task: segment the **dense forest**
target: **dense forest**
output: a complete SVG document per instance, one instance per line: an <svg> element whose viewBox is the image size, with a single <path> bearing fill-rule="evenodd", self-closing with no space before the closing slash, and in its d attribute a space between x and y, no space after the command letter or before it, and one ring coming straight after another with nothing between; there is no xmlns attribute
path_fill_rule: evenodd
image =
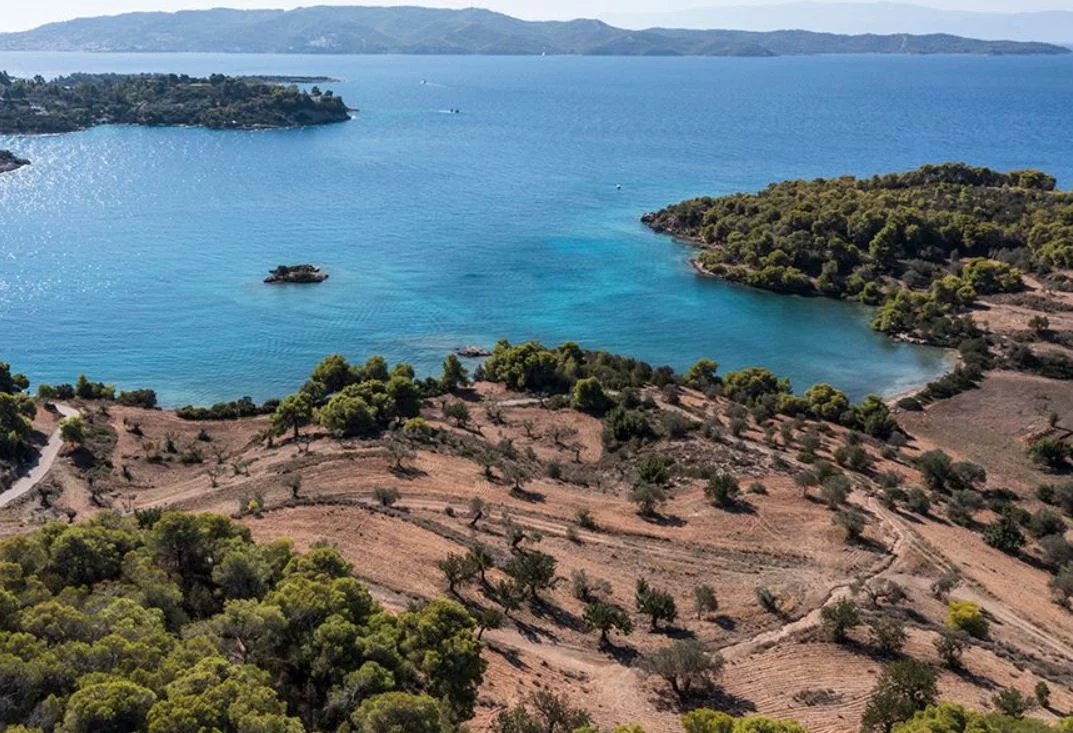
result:
<svg viewBox="0 0 1073 733"><path fill-rule="evenodd" d="M353 576L353 567L334 550L323 546L297 556L287 541L255 545L247 529L224 517L148 510L125 518L108 512L78 526L55 524L0 544L0 726L10 731L52 731L98 733L226 731L297 733L308 730L355 731L450 731L472 715L484 667L474 621L461 606L440 599L395 616L384 611Z"/></svg>
<svg viewBox="0 0 1073 733"><path fill-rule="evenodd" d="M998 172L957 163L925 166L913 172L858 179L853 177L776 183L759 193L692 199L644 216L644 222L657 231L669 233L702 246L694 264L703 272L756 287L783 292L850 298L881 307L873 325L883 332L909 335L939 344L955 344L975 334L972 325L958 316L981 295L1021 290L1023 271L1045 275L1055 269L1073 267L1073 193L1056 191L1054 178L1037 171Z"/></svg>
<svg viewBox="0 0 1073 733"><path fill-rule="evenodd" d="M450 9L414 7L320 7L285 10L238 10L222 8L174 13L131 13L114 16L76 19L23 32L0 34L0 50L167 52L417 54L507 54L658 55L739 56L760 57L784 55L855 53L908 54L1069 54L1070 48L1044 43L970 39L946 34L844 35L793 30L766 32L656 28L640 30L618 28L593 19L542 22L526 21L480 8Z"/></svg>
<svg viewBox="0 0 1073 733"><path fill-rule="evenodd" d="M206 79L172 74L124 75L114 74L78 74L47 80L39 76L32 79L17 79L4 72L0 73L0 134L24 134L69 132L100 124L179 125L240 129L285 128L341 122L349 119L348 109L341 98L315 88L310 93L291 86L265 83L215 74Z"/></svg>

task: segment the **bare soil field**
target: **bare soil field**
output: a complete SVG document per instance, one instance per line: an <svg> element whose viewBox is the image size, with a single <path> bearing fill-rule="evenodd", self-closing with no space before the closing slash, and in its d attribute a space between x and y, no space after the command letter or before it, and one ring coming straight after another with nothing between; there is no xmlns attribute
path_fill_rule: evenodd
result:
<svg viewBox="0 0 1073 733"><path fill-rule="evenodd" d="M940 446L953 455L979 463L988 469L991 485L1011 489L1027 496L1040 484L1055 481L1054 477L1036 467L1026 453L1032 438L1048 433L1051 416L1056 414L1059 428L1073 428L1073 384L1018 372L994 371L988 373L980 386L933 405L923 412L904 412L899 417L899 422L925 447Z"/></svg>
<svg viewBox="0 0 1073 733"><path fill-rule="evenodd" d="M1024 441L1045 428L1052 412L1073 424L1073 390L1058 381L995 371L976 389L899 418L911 441L902 449L867 440L862 444L875 464L861 473L845 469L853 490L848 503L867 521L859 539L849 541L816 487L801 487L801 436L814 432L823 439L818 455L829 462L850 437L839 427L780 420L768 432L750 418L737 436L727 428L731 403L688 390L672 405L653 389L655 409L694 421L697 427L677 438L608 450L600 420L569 409L550 409L538 401L483 382L465 396L473 418L464 428L444 419L439 401L427 402L423 415L437 435L399 451L392 438L340 441L307 427L305 440L266 439L267 417L221 422L185 422L169 412L110 406L92 419L102 429L92 457L65 456L47 477L48 488L0 512L0 536L25 531L49 519L84 520L99 511L168 507L233 515L260 540L290 537L301 551L321 541L338 547L381 603L396 609L450 592L437 562L481 544L497 562L485 581L459 585L454 597L476 610L497 606L489 589L521 546L554 556L557 582L483 634L488 666L472 730L487 732L496 713L537 689L561 692L591 711L598 724L639 723L651 733L672 733L683 710L700 705L797 719L817 733L854 732L875 678L889 658L875 652L865 626L852 630L849 643L832 643L822 633L820 608L853 597L870 617L890 613L906 621L909 640L902 654L938 664L933 642L944 623L947 605L930 591L935 578L954 565L964 579L949 597L979 602L991 621L992 638L969 645L962 672L943 672L941 697L985 710L996 691L1011 685L1029 694L1038 680L1048 680L1054 693L1051 708L1034 713L1050 721L1073 710L1073 615L1051 601L1046 570L988 547L977 530L948 522L940 508L925 517L884 501L880 475L897 473L906 490L922 482L912 458L935 446L987 468L989 486L1009 488L1024 496L1048 477L1027 461ZM676 639L695 639L726 658L726 667L708 696L680 704L660 678L644 674L643 658ZM635 630L603 649L584 618L585 604L574 588L580 572L599 588L592 592L630 611ZM667 498L651 516L642 516L629 496L640 465L655 456L668 462ZM637 578L672 593L679 613L675 623L655 629L633 607ZM716 508L704 490L709 472L728 472L739 481L743 494L730 508ZM903 603L873 607L859 590L883 578L898 582L908 595ZM719 609L697 616L692 591L702 584L715 588ZM485 457L506 452L528 470L521 480ZM757 600L759 588L770 590L775 606L766 608ZM777 427L786 421L790 445Z"/></svg>

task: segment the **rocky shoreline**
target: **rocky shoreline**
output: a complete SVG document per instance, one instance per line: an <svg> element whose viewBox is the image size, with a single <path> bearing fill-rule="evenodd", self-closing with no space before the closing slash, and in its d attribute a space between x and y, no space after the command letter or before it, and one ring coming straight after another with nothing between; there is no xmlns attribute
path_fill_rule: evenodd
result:
<svg viewBox="0 0 1073 733"><path fill-rule="evenodd" d="M826 297L817 292L793 292L755 286L713 271L705 267L703 263L696 257L690 257L688 261L691 268L696 275L703 278L722 281L756 289L780 295L796 295L802 297ZM906 333L889 333L885 335L893 341L918 346L929 346L939 348L950 348L940 344L936 344L924 338ZM686 245L701 248L705 246L702 242L679 237L674 237ZM913 394L920 389L909 391Z"/></svg>
<svg viewBox="0 0 1073 733"><path fill-rule="evenodd" d="M1042 269L1068 246L1060 232L1032 239L1028 231L1052 231L1036 224L1053 221L1070 196L1058 190L1054 176L1035 170L1002 172L960 163L946 163L864 179L848 178L778 182L757 193L689 199L643 215L642 223L695 249L689 260L695 273L776 293L857 301L877 308L872 328L904 342L950 347L981 335L968 314L979 296L1024 290L1021 269L991 256L963 230L965 221L982 221L981 211L1024 206L1027 223L1003 223L999 237L1024 261ZM906 228L888 214L896 202L923 223ZM851 202L855 219L846 213ZM861 228L866 213L869 228ZM954 186L958 197L948 196Z"/></svg>
<svg viewBox="0 0 1073 733"><path fill-rule="evenodd" d="M14 171L24 166L30 165L30 161L16 156L11 152L7 150L0 150L0 173L5 173Z"/></svg>

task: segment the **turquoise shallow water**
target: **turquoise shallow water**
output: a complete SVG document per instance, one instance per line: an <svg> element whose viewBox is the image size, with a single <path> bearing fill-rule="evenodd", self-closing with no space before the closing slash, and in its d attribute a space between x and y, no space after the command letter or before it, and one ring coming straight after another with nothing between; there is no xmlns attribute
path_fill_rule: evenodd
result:
<svg viewBox="0 0 1073 733"><path fill-rule="evenodd" d="M797 388L827 380L858 396L870 391L893 393L944 370L944 353L890 342L867 329L868 309L836 302L776 296L692 276L685 247L646 231L638 216L686 196L758 189L775 179L908 169L924 162L957 159L1004 168L1038 166L1073 181L1073 60L1064 58L832 57L784 59L327 57L203 55L0 54L0 67L24 76L78 70L322 74L345 80L329 85L362 111L352 123L310 130L249 132L103 127L70 135L34 138L0 137L0 145L32 159L33 166L0 178L0 356L39 381L72 380L81 371L126 387L154 386L167 404L278 395L296 386L320 356L337 350L357 359L377 352L433 371L448 350L463 344L538 338L551 344L569 339L681 368L706 355L729 369L760 363L791 377ZM259 280L276 263L317 262L332 273L325 285L306 288L264 286Z"/></svg>

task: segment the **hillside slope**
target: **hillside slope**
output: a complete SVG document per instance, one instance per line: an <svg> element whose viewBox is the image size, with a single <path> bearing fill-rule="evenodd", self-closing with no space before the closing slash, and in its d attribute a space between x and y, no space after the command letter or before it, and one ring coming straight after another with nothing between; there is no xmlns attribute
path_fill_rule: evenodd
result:
<svg viewBox="0 0 1073 733"><path fill-rule="evenodd" d="M1073 708L1073 613L1050 598L1050 555L1069 523L1027 490L1039 478L1024 449L1024 440L1042 430L1064 435L1073 404L1063 383L1032 379L1033 403L1019 412L1008 408L1014 375L995 374L979 391L898 420L909 434L885 442L812 418L773 416L728 397L758 382L728 375L719 383L705 366L684 379L705 389L667 384L621 389L618 397L646 430L625 441L614 438L627 424L615 408L604 419L486 380L422 402L416 422L370 437L336 439L318 425L275 433L267 416L227 421L188 421L170 413L99 401L84 402L86 440L56 465L37 493L0 512L0 536L23 534L50 518L82 523L108 508L122 513L155 507L232 514L261 542L289 536L304 551L325 540L353 563L356 576L387 609L402 610L448 593L479 615L498 609L518 558L551 557L553 576L531 600L512 604L483 637L487 666L471 730L488 733L502 711L540 690L555 692L588 709L599 726L639 722L651 733L678 731L677 716L697 706L797 719L812 733L855 732L876 677L890 660L912 657L939 668L938 696L983 710L994 693L1010 686L1027 694L1046 681L1054 695L1033 714L1053 724ZM692 639L726 659L711 688L678 698L658 675L648 673L646 660L680 639ZM985 638L967 639L960 667L944 669L934 645L943 633L948 599L980 604L992 626ZM678 610L670 622L651 624L634 601L639 577L670 594ZM632 634L616 632L602 645L587 615L595 603L618 605L632 620ZM987 529L1016 510L1033 537L1016 551L990 546ZM481 547L489 555L486 583L471 575L448 585L444 562ZM832 639L821 609L854 598L860 615L843 639ZM669 378L605 357L588 365L609 380ZM984 431L990 440L1021 445L998 463L961 452ZM905 632L896 652L878 649L874 631L885 623ZM966 400L1003 407L1001 423L966 414ZM936 446L947 446L956 462L940 484L934 470ZM694 611L695 589L713 588L718 603ZM934 590L953 567L960 571L954 589ZM640 491L655 486L654 506L644 509ZM732 487L721 500L716 487ZM1050 410L1060 418L1048 429Z"/></svg>

